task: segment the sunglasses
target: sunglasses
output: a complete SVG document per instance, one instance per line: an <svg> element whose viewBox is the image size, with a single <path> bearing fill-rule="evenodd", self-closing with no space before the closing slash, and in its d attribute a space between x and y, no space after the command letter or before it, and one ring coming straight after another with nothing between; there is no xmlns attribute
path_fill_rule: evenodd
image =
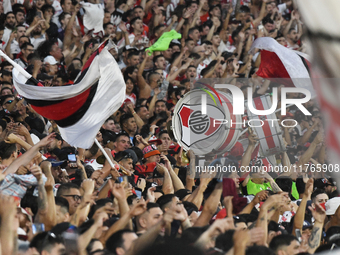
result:
<svg viewBox="0 0 340 255"><path fill-rule="evenodd" d="M5 103L6 104L10 104L15 100L10 100Z"/></svg>

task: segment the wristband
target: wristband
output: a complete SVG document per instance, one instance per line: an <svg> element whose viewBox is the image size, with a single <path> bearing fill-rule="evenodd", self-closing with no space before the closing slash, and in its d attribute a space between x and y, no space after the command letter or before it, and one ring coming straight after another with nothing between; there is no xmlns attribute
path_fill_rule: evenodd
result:
<svg viewBox="0 0 340 255"><path fill-rule="evenodd" d="M149 132L149 136L150 134L151 136L155 134L153 132Z"/></svg>

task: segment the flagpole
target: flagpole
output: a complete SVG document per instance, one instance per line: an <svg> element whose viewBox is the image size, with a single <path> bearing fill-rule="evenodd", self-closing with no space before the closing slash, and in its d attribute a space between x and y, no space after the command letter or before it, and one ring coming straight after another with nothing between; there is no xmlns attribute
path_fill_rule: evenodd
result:
<svg viewBox="0 0 340 255"><path fill-rule="evenodd" d="M16 63L3 52L0 49L0 55L7 60L10 64L14 66L14 68L18 70L24 77L25 75L25 78L29 79L33 78L31 74L30 74L19 65Z"/></svg>
<svg viewBox="0 0 340 255"><path fill-rule="evenodd" d="M102 146L96 138L95 137L95 142L96 144L99 148L109 163L112 168L115 168L115 164L111 161L111 159L106 152ZM117 163L122 171L127 175L131 176L131 172L124 168L124 167Z"/></svg>

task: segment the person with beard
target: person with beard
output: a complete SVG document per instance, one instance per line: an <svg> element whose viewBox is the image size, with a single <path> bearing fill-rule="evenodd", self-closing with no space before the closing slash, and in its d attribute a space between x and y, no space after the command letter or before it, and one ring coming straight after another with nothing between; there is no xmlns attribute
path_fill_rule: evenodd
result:
<svg viewBox="0 0 340 255"><path fill-rule="evenodd" d="M63 140L60 134L56 133L53 141L46 146L48 153L44 155L47 158L57 158L56 152L58 155L59 150L62 148Z"/></svg>
<svg viewBox="0 0 340 255"><path fill-rule="evenodd" d="M300 36L295 29L296 28L291 28L286 36L287 46L287 48L291 49L296 50L299 48L299 45L297 44L299 40Z"/></svg>
<svg viewBox="0 0 340 255"><path fill-rule="evenodd" d="M302 34L302 25L300 19L299 21L299 16L294 10L291 14L291 19L284 30L283 33L287 41L287 47L290 49L296 50L299 49L299 45L297 44ZM293 22L297 24L297 31L294 24L292 27L293 23Z"/></svg>
<svg viewBox="0 0 340 255"><path fill-rule="evenodd" d="M41 43L46 40L45 30L46 26L45 28L46 25L44 20L35 21L37 20L33 21L31 25L28 29L27 28L26 35L30 35L30 40L33 45L36 50L40 44ZM44 27L44 32L43 30Z"/></svg>
<svg viewBox="0 0 340 255"><path fill-rule="evenodd" d="M4 33L2 39L5 43L5 45L3 45L4 50L8 42L13 29L14 29L16 25L16 21L15 16L13 12L8 12L5 17L5 28Z"/></svg>
<svg viewBox="0 0 340 255"><path fill-rule="evenodd" d="M18 9L14 12L17 24L18 25L23 25L25 22L25 14L24 10L20 9Z"/></svg>

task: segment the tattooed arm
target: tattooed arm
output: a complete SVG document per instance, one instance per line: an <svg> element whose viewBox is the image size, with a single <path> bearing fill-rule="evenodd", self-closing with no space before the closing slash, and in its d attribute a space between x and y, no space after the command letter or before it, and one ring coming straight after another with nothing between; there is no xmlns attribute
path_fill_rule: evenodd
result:
<svg viewBox="0 0 340 255"><path fill-rule="evenodd" d="M307 202L310 198L311 194L313 191L313 180L312 178L308 180L306 184L304 193L302 199L295 216L294 224L293 226L292 233L295 237L295 230L298 229L302 231L303 223L305 218L305 214Z"/></svg>
<svg viewBox="0 0 340 255"><path fill-rule="evenodd" d="M192 150L189 150L187 154L188 154L190 160L189 165L187 168L186 179L186 186L185 188L191 191L192 191L192 187L196 184L194 183L195 175L195 155Z"/></svg>
<svg viewBox="0 0 340 255"><path fill-rule="evenodd" d="M42 218L46 215L47 211L47 194L45 189L43 180L42 175L42 171L40 167L35 165L30 168L30 172L35 176L38 182L38 212L36 216L35 221L38 222L43 223L43 222Z"/></svg>
<svg viewBox="0 0 340 255"><path fill-rule="evenodd" d="M259 245L266 245L267 244L268 226L267 220L268 216L268 213L278 209L278 208L282 202L285 195L289 194L285 192L282 193L277 195L273 195L269 197L261 207L259 215L256 223L256 227L260 227L264 230L264 234L263 239L261 244L259 242Z"/></svg>
<svg viewBox="0 0 340 255"><path fill-rule="evenodd" d="M313 254L320 244L323 227L326 216L326 212L325 211L319 204L315 204L316 207L314 211L313 208L309 206L309 210L310 209L315 220L311 235L309 238L308 242L309 250L308 248L308 253Z"/></svg>
<svg viewBox="0 0 340 255"><path fill-rule="evenodd" d="M271 187L273 192L278 193L278 192L282 192L281 188L279 187L275 181L268 173L267 171L265 174L265 178L269 180Z"/></svg>

